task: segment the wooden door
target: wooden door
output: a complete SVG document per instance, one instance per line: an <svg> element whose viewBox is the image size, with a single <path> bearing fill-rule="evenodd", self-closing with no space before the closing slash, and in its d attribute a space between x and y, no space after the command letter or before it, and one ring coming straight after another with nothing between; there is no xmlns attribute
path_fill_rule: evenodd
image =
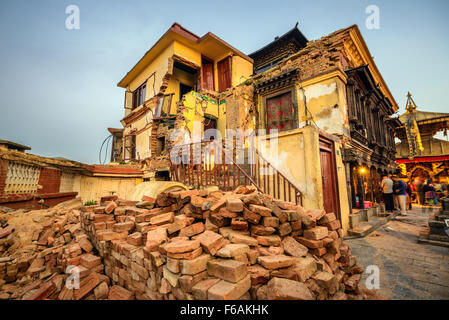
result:
<svg viewBox="0 0 449 320"><path fill-rule="evenodd" d="M333 142L327 139L320 137L320 154L322 181L323 196L324 208L327 213L334 212L338 219L340 219L340 210L338 198L338 189L336 172L335 157L334 151Z"/></svg>
<svg viewBox="0 0 449 320"><path fill-rule="evenodd" d="M231 87L231 57L227 57L217 63L218 75L218 83L219 91L221 92Z"/></svg>
<svg viewBox="0 0 449 320"><path fill-rule="evenodd" d="M211 90L215 90L214 85L214 71L213 62L203 57L202 60L202 88L204 89Z"/></svg>

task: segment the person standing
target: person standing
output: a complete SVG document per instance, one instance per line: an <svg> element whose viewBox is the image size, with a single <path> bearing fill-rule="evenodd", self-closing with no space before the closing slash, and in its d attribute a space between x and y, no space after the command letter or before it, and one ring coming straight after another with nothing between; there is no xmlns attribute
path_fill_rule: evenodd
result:
<svg viewBox="0 0 449 320"><path fill-rule="evenodd" d="M401 215L405 216L406 214L407 216L406 197L406 184L400 179L396 176L393 176L394 186L393 191L397 198L398 206L400 207Z"/></svg>
<svg viewBox="0 0 449 320"><path fill-rule="evenodd" d="M393 181L387 176L383 176L381 184L381 189L382 191L385 204L385 208L387 212L393 212L394 205L393 198Z"/></svg>
<svg viewBox="0 0 449 320"><path fill-rule="evenodd" d="M425 193L425 198L429 206L433 206L433 205L437 206L439 205L436 194L434 186L432 182L433 181L429 179L423 189Z"/></svg>
<svg viewBox="0 0 449 320"><path fill-rule="evenodd" d="M420 205L425 205L424 197L424 193L423 189L424 185L423 181L421 179L417 179L416 182L416 187L418 203Z"/></svg>

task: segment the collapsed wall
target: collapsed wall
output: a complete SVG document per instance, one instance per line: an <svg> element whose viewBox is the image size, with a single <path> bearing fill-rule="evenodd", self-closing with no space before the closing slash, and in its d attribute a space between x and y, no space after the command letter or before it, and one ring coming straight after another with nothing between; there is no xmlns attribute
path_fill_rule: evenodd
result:
<svg viewBox="0 0 449 320"><path fill-rule="evenodd" d="M239 187L233 192L194 190L163 193L156 198L144 197L142 202L129 201L108 197L101 204L62 210L54 209L44 214L48 217L40 228L30 230L31 244L14 245L14 228L9 227L8 244L4 248L0 260L0 299L62 299L66 300L93 299L149 299L153 300L182 299L348 299L381 298L371 291L360 289L358 285L363 271L357 264L347 244L343 242L340 224L333 213L326 214L321 210L306 210L292 203L276 200L249 187ZM80 287L74 289L65 285L69 279L68 269L75 266L80 273Z"/></svg>

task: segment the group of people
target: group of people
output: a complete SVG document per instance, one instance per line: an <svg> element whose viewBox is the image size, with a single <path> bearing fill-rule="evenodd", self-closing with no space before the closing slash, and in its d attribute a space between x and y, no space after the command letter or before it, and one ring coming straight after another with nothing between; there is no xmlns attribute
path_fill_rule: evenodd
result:
<svg viewBox="0 0 449 320"><path fill-rule="evenodd" d="M410 183L406 183L397 176L386 175L382 177L382 181L380 185L383 194L386 212L392 212L395 210L400 210L401 215L407 215L407 210L411 210L412 206L412 201L416 200L420 205L439 206L439 199L448 195L449 186L446 184L438 182L435 185L430 179L426 181L418 180L411 184Z"/></svg>
<svg viewBox="0 0 449 320"><path fill-rule="evenodd" d="M415 195L416 200L419 204L424 205L439 205L439 200L443 197L448 196L448 185L439 181L433 183L431 179L426 180L422 179L416 179L412 184L412 190Z"/></svg>

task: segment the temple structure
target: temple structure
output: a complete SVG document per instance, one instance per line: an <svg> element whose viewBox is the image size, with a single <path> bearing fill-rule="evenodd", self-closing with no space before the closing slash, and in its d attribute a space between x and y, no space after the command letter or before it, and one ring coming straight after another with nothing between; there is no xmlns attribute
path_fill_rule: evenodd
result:
<svg viewBox="0 0 449 320"><path fill-rule="evenodd" d="M403 125L396 130L396 136L402 141L396 145L396 160L401 171L401 177L410 182L417 178L427 179L449 183L449 142L435 137L436 133L443 131L447 136L447 131L449 124L449 113L442 113L418 111L415 103L409 93L406 108L406 113L398 117Z"/></svg>

